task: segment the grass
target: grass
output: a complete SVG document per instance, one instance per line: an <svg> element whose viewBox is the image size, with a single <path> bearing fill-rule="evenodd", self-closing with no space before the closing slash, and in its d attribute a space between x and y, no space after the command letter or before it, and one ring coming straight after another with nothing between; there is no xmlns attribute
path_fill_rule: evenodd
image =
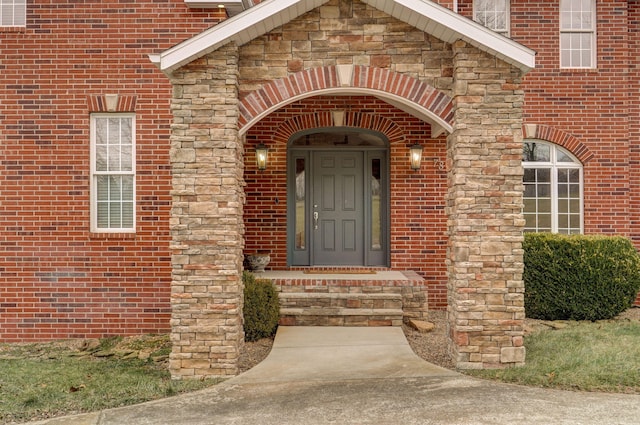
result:
<svg viewBox="0 0 640 425"><path fill-rule="evenodd" d="M0 344L0 425L123 406L161 398L214 385L219 382L215 380L197 381L192 380L172 381L166 368L151 359L168 355L169 344L167 337L135 338L124 344L121 338L102 339L90 356L83 350L54 343L44 344ZM616 321L599 323L581 322L563 329L538 331L526 337L527 359L524 367L497 370L467 371L470 375L524 385L572 390L616 392L640 394L640 321ZM127 359L120 356L96 357L97 353L122 349L141 351L146 350L149 358L145 360L137 358Z"/></svg>
<svg viewBox="0 0 640 425"><path fill-rule="evenodd" d="M524 385L572 390L614 392L640 394L640 322L580 322L564 329L539 331L524 338L527 351L526 365L522 367L496 370L468 371L470 375Z"/></svg>
<svg viewBox="0 0 640 425"><path fill-rule="evenodd" d="M11 345L0 345L0 424L42 419L56 416L87 412L133 404L165 397L199 389L216 384L217 380L193 380L175 381L170 379L169 372L161 364L150 359L142 360L137 358L123 359L116 356L106 357L97 357L51 344ZM102 341L97 350L104 351L112 348L120 341L111 338ZM153 347L151 357L166 354L166 347Z"/></svg>

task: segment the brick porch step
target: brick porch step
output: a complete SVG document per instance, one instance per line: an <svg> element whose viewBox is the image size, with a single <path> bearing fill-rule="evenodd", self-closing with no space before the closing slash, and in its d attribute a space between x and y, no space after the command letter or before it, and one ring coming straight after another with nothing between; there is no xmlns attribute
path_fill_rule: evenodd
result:
<svg viewBox="0 0 640 425"><path fill-rule="evenodd" d="M395 293L280 293L280 324L287 326L400 326L403 320L402 295Z"/></svg>

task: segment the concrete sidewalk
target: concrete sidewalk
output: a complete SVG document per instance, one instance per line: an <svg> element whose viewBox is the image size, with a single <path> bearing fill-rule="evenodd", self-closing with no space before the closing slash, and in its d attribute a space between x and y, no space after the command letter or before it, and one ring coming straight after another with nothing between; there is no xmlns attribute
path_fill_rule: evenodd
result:
<svg viewBox="0 0 640 425"><path fill-rule="evenodd" d="M413 353L400 328L280 327L272 351L266 360L251 370L210 389L148 403L89 414L32 423L46 425L237 424L392 424L396 425L413 424L636 424L640 423L640 396L557 391L500 384L470 378L425 362Z"/></svg>

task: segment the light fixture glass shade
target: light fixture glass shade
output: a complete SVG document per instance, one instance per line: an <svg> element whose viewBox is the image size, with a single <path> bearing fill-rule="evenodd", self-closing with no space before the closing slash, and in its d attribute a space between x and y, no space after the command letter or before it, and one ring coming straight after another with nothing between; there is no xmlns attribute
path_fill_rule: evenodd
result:
<svg viewBox="0 0 640 425"><path fill-rule="evenodd" d="M422 157L422 146L418 144L415 144L410 147L410 165L413 170L417 170L420 169Z"/></svg>
<svg viewBox="0 0 640 425"><path fill-rule="evenodd" d="M265 145L261 143L256 146L255 150L256 154L256 162L258 170L265 170L267 165L267 156L269 148Z"/></svg>

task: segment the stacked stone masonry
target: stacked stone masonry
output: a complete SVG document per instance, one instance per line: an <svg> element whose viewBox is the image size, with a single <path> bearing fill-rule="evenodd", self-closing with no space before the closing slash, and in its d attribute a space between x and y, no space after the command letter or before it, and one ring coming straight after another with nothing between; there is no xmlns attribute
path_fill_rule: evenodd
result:
<svg viewBox="0 0 640 425"><path fill-rule="evenodd" d="M171 140L171 159L173 179L171 224L173 263L171 304L173 309L171 321L173 350L170 356L170 367L174 378L236 375L239 354L244 338L242 316L243 288L241 279L243 252L243 146L237 130L237 47L228 45L182 68L171 76L174 89L171 107L174 117Z"/></svg>
<svg viewBox="0 0 640 425"><path fill-rule="evenodd" d="M524 221L521 213L523 200L521 153L522 147L522 107L524 99L519 72L461 42L454 44L454 101L456 114L453 134L448 137L449 188L448 205L449 227L449 325L454 359L458 368L480 368L524 364L525 350L523 345L524 303L522 232Z"/></svg>
<svg viewBox="0 0 640 425"><path fill-rule="evenodd" d="M453 98L454 131L448 138L449 193L448 197L449 235L449 288L450 324L454 355L461 368L495 367L523 363L522 326L524 315L522 290L521 213L522 171L520 163L520 144L522 140L522 94L519 71L464 44L449 46L358 2L331 2L241 47L238 56L239 68L226 74L219 69L209 75L206 60L199 60L181 70L181 79L174 81L174 112L176 116L172 139L181 149L174 149L173 171L179 175L187 174L194 189L198 186L185 163L174 160L179 150L197 142L191 137L202 137L203 146L224 142L236 164L238 174L243 172L240 137L231 127L241 125L236 109L230 114L224 105L237 105L238 101L253 99L244 110L254 114L284 106L287 100L272 90L257 96L272 80L283 80L305 69L310 78L323 75L309 70L346 65L352 70L359 66L369 67L377 76L389 76L389 72L376 72L377 68L387 69L403 76L377 85L378 90L403 91L402 85L416 86L415 81L421 81ZM182 342L172 355L174 373L185 375L233 373L233 358L240 344L239 339L228 339L228 333L211 333L212 340L204 344L198 342L196 311L189 307L194 297L187 289L191 285L211 285L207 303L215 303L220 294L236 295L236 305L222 297L219 317L239 324L241 286L219 282L239 278L243 228L238 216L231 214L223 222L235 249L229 253L229 261L239 266L208 272L210 264L220 264L212 244L209 258L185 246L174 246L187 264L174 271L174 332L174 340ZM174 193L174 204L189 199L189 211L208 215L224 211L218 204L205 199L216 186L207 185L199 192ZM224 358L208 359L219 362L206 371L184 368L208 344L230 347ZM210 97L212 85L203 83L215 77L236 83L232 72L239 72L238 96L231 90L218 97ZM178 208L173 208L172 231L176 245L186 234L183 225L194 219ZM200 122L182 118L202 116L199 112L212 104L216 105L217 122ZM342 87L353 88L355 79L334 74ZM224 183L240 191L241 175ZM209 61L231 53L223 49L206 57ZM229 131L215 134L206 131L227 124ZM196 165L203 158L205 168L210 156L197 157ZM209 227L204 233L208 238L216 232ZM180 180L174 177L174 188L181 189ZM226 152L220 151L213 157L224 158ZM192 326L179 327L181 319ZM264 133L255 135L255 140L263 140ZM246 138L254 140L250 129ZM401 84L392 90L388 85Z"/></svg>

